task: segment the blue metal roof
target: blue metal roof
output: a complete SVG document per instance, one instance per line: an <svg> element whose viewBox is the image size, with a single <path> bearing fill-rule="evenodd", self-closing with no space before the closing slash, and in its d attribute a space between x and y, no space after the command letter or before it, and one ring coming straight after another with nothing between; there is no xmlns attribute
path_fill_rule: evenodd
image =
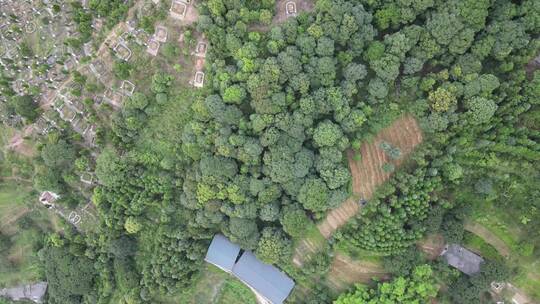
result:
<svg viewBox="0 0 540 304"><path fill-rule="evenodd" d="M240 251L240 247L237 245L229 241L224 235L216 234L213 239L208 249L205 261L213 264L219 267L228 272L231 272Z"/></svg>
<svg viewBox="0 0 540 304"><path fill-rule="evenodd" d="M258 260L253 253L246 251L234 266L232 272L236 277L255 290L262 296L274 304L281 304L287 297L295 285L294 281L274 266L264 263Z"/></svg>

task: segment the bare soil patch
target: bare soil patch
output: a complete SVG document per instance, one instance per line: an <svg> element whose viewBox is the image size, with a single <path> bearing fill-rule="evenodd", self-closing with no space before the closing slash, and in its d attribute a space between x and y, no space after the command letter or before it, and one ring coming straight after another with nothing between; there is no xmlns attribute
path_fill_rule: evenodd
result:
<svg viewBox="0 0 540 304"><path fill-rule="evenodd" d="M356 283L370 283L374 277L382 280L388 280L390 277L381 266L371 262L363 261L356 261L347 256L337 253L333 261L328 276L328 284L334 291L343 291Z"/></svg>
<svg viewBox="0 0 540 304"><path fill-rule="evenodd" d="M343 225L353 216L359 211L360 207L357 201L353 198L349 198L337 208L329 212L324 220L318 225L318 229L325 238L329 238L333 232Z"/></svg>
<svg viewBox="0 0 540 304"><path fill-rule="evenodd" d="M540 69L540 55L538 55L538 56L534 58L525 66L525 70L528 78L531 79L532 79L533 75L536 70Z"/></svg>
<svg viewBox="0 0 540 304"><path fill-rule="evenodd" d="M418 242L417 246L420 250L426 254L427 258L431 260L435 260L439 256L443 250L445 245L444 237L440 234L432 234L427 236L423 239Z"/></svg>
<svg viewBox="0 0 540 304"><path fill-rule="evenodd" d="M507 258L511 255L511 250L506 243L490 231L485 227L478 223L474 222L467 221L464 225L464 229L480 237L486 242L494 247L503 257Z"/></svg>
<svg viewBox="0 0 540 304"><path fill-rule="evenodd" d="M10 140L6 147L6 148L14 151L24 156L31 157L35 156L35 151L34 147L25 141L24 137L31 135L33 129L30 125L22 132L16 132Z"/></svg>
<svg viewBox="0 0 540 304"><path fill-rule="evenodd" d="M411 116L404 116L393 123L388 127L383 129L371 142L363 143L360 150L362 159L358 162L354 160L355 151L349 150L348 153L349 164L351 171L353 183L353 193L364 199L369 200L372 196L376 188L390 178L391 173L383 171L383 164L390 163L397 167L402 164L408 154L410 154L416 146L422 142L423 137L419 126L415 119ZM379 145L384 141L401 150L401 156L397 159L391 159L383 150Z"/></svg>

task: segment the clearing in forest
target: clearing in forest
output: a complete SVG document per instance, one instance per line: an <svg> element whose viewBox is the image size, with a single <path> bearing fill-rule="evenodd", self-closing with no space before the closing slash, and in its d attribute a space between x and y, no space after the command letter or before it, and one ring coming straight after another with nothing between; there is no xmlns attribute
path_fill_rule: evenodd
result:
<svg viewBox="0 0 540 304"><path fill-rule="evenodd" d="M363 143L360 150L361 155L361 159L357 162L354 157L355 151L351 150L348 151L348 159L353 181L353 189L354 196L348 199L337 208L330 211L322 222L317 225L318 230L323 237L327 239L333 234L335 230L342 226L359 211L360 207L358 200L359 197L369 201L375 190L375 188L385 182L391 175L391 173L385 172L382 167L386 163L391 163L396 167L400 165L413 150L422 140L422 134L419 126L415 119L411 116L405 116L393 122L390 126L389 126L380 131L372 141ZM320 242L315 242L309 238L303 238L296 247L293 259L294 264L299 266L314 253L318 252L325 245ZM393 160L389 158L380 146L381 142L385 142L396 148L400 149L400 157Z"/></svg>
<svg viewBox="0 0 540 304"><path fill-rule="evenodd" d="M289 17L293 17L303 12L310 12L314 10L314 1L310 0L276 0L276 13L271 23L275 25L285 22Z"/></svg>
<svg viewBox="0 0 540 304"><path fill-rule="evenodd" d="M497 236L485 227L477 222L466 221L464 225L464 229L476 235L481 238L487 243L494 247L503 257L507 258L511 255L511 250L504 241L503 241Z"/></svg>
<svg viewBox="0 0 540 304"><path fill-rule="evenodd" d="M6 149L15 151L15 152L24 156L30 157L34 156L36 152L33 146L26 141L24 137L27 137L31 135L33 130L32 126L28 126L22 132L16 131L9 141L10 142L6 145Z"/></svg>
<svg viewBox="0 0 540 304"><path fill-rule="evenodd" d="M375 263L367 261L356 261L345 255L338 253L337 252L330 268L327 279L329 287L338 292L345 290L354 284L359 283L370 283L374 277L380 280L385 280L389 279L389 275L385 271L383 267Z"/></svg>
<svg viewBox="0 0 540 304"><path fill-rule="evenodd" d="M435 260L442 252L445 246L445 242L444 237L440 234L430 234L421 240L417 242L417 246L426 256L430 260Z"/></svg>
<svg viewBox="0 0 540 304"><path fill-rule="evenodd" d="M388 172L383 169L384 164L390 164L396 167L402 164L408 154L410 154L416 146L422 142L422 134L419 126L415 119L411 116L404 116L379 132L372 141L363 143L360 149L361 160L356 161L354 156L358 151L349 150L347 153L349 165L352 176L352 189L355 196L347 200L339 207L329 212L325 220L321 222L318 226L321 233L325 238L329 238L335 230L343 225L359 211L359 206L357 198L368 200L371 198L376 188L385 182L391 176L391 172ZM381 143L386 143L400 151L399 156L394 159L390 158L381 146Z"/></svg>

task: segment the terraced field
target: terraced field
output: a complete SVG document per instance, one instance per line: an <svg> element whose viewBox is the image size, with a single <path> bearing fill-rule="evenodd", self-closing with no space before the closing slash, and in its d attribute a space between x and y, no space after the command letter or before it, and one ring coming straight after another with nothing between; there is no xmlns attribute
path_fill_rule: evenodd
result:
<svg viewBox="0 0 540 304"><path fill-rule="evenodd" d="M390 178L391 173L383 170L384 163L391 163L396 167L402 164L405 159L423 139L419 125L412 116L405 116L395 121L392 125L382 130L371 142L362 143L360 151L348 150L348 161L352 176L352 189L355 196L362 199L369 200L372 196L376 188ZM353 197L344 202L341 206L329 212L325 220L320 223L318 227L322 235L326 238L330 237L335 230L342 226L359 211L360 207L358 200ZM401 150L401 156L397 159L391 159L387 154L379 145L384 141ZM359 152L362 160L356 161L354 155Z"/></svg>

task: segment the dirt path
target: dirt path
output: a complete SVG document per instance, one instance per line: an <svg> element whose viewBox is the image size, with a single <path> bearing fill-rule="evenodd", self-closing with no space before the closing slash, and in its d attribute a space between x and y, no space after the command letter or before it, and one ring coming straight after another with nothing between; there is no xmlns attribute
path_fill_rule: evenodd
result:
<svg viewBox="0 0 540 304"><path fill-rule="evenodd" d="M504 257L507 258L510 256L511 252L510 248L498 237L481 224L475 222L467 221L464 225L464 229L478 236L491 245Z"/></svg>
<svg viewBox="0 0 540 304"><path fill-rule="evenodd" d="M389 275L384 270L381 266L371 262L363 261L356 261L347 256L337 253L333 261L328 276L328 284L334 291L342 291L348 288L355 283L368 283L375 277L382 280L386 280L389 279Z"/></svg>
<svg viewBox="0 0 540 304"><path fill-rule="evenodd" d="M317 226L322 235L327 239L333 234L333 232L343 225L353 216L359 211L360 207L359 203L353 198L349 198L337 208L330 211L324 221L323 221Z"/></svg>

